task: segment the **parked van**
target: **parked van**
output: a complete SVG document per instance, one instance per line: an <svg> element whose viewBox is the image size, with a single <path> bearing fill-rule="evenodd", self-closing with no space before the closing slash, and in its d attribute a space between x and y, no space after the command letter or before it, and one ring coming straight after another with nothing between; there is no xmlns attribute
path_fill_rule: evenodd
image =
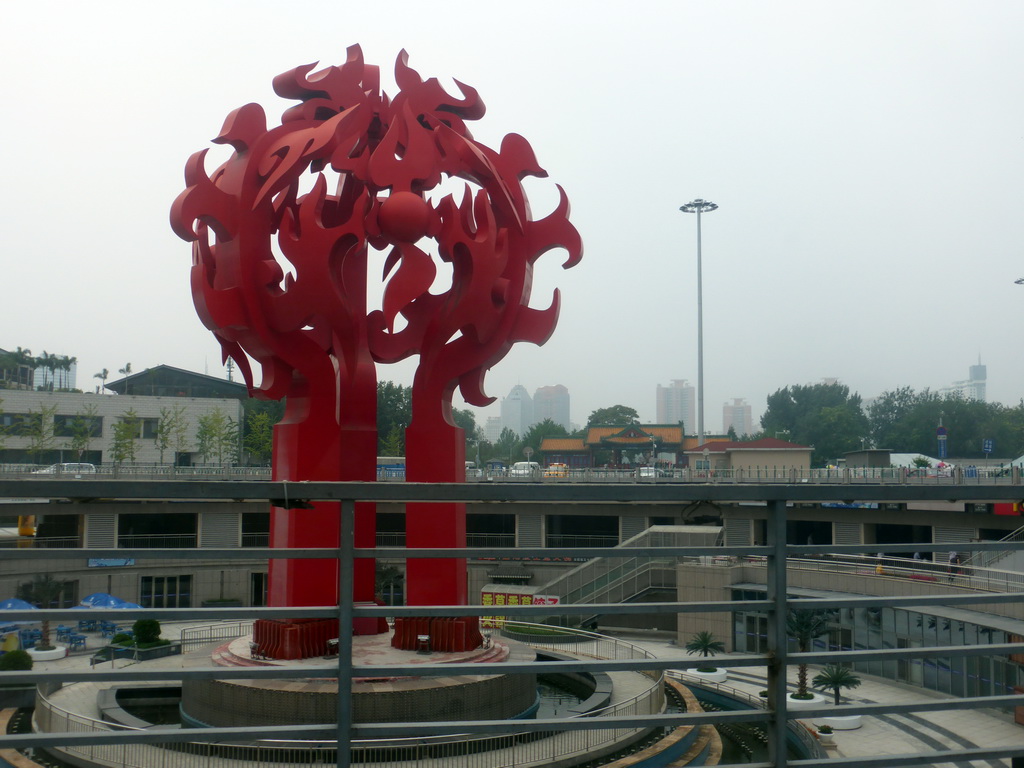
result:
<svg viewBox="0 0 1024 768"><path fill-rule="evenodd" d="M34 471L33 474L49 474L67 476L71 476L80 479L83 474L96 474L96 468L93 464L87 463L62 463L52 465L43 469Z"/></svg>
<svg viewBox="0 0 1024 768"><path fill-rule="evenodd" d="M509 473L510 477L540 477L541 468L538 462L523 461L521 462L516 462L512 467Z"/></svg>

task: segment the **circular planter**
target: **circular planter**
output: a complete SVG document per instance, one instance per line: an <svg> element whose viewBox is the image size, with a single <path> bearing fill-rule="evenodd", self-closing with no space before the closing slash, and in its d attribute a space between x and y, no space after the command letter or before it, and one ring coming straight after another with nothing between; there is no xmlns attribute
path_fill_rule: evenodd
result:
<svg viewBox="0 0 1024 768"><path fill-rule="evenodd" d="M57 645L53 650L39 650L35 648L29 648L27 651L34 661L48 661L61 659L67 657L67 647L63 645Z"/></svg>
<svg viewBox="0 0 1024 768"><path fill-rule="evenodd" d="M789 711L797 710L816 708L821 706L827 702L826 698L820 694L812 693L812 698L806 699L794 699L792 694L788 695L786 703Z"/></svg>
<svg viewBox="0 0 1024 768"><path fill-rule="evenodd" d="M722 683L726 682L728 678L728 672L724 669L717 669L713 672L702 672L695 668L690 668L683 671L688 675L707 682Z"/></svg>
<svg viewBox="0 0 1024 768"><path fill-rule="evenodd" d="M817 737L820 743L825 744L832 744L835 738L834 733L822 733L817 731Z"/></svg>
<svg viewBox="0 0 1024 768"><path fill-rule="evenodd" d="M860 715L852 715L850 716L842 716L826 717L821 719L819 724L826 724L832 727L834 731L845 730L854 730L862 727L862 719Z"/></svg>

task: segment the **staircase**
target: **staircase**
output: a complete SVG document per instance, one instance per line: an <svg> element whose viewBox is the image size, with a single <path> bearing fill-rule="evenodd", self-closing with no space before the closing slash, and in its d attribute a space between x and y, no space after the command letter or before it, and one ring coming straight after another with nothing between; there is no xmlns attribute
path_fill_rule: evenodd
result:
<svg viewBox="0 0 1024 768"><path fill-rule="evenodd" d="M561 575L538 590L541 594L558 596L562 604L611 603L630 602L653 588L676 588L675 566L679 563L700 561L699 557L622 556L620 551L632 548L693 546L697 547L722 546L722 528L718 526L653 526L613 548L615 556L595 558ZM580 617L581 624L587 622L589 617Z"/></svg>
<svg viewBox="0 0 1024 768"><path fill-rule="evenodd" d="M1019 572L1024 572L1024 550L990 550L975 553L968 558L965 564L971 566L989 568L997 567L1002 570L1007 570ZM999 540L1000 543L1016 543L1024 541L1024 526L1016 530Z"/></svg>

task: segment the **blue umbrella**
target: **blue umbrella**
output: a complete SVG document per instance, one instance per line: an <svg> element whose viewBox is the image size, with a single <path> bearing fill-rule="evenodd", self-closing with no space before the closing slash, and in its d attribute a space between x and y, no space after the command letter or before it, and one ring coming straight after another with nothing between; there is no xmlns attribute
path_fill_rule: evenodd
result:
<svg viewBox="0 0 1024 768"><path fill-rule="evenodd" d="M33 605L26 601L16 598L7 599L0 602L0 611L9 610L37 610L37 606ZM8 626L18 626L35 623L37 622L23 620L21 621L7 621L0 618L0 624Z"/></svg>
<svg viewBox="0 0 1024 768"><path fill-rule="evenodd" d="M120 608L124 602L123 600L107 593L92 593L81 600L80 605L92 608Z"/></svg>
<svg viewBox="0 0 1024 768"><path fill-rule="evenodd" d="M137 603L131 602L123 601L119 604L110 606L111 608L118 609L140 609L143 607Z"/></svg>
<svg viewBox="0 0 1024 768"><path fill-rule="evenodd" d="M0 610L33 610L38 608L27 601L15 598L0 601Z"/></svg>

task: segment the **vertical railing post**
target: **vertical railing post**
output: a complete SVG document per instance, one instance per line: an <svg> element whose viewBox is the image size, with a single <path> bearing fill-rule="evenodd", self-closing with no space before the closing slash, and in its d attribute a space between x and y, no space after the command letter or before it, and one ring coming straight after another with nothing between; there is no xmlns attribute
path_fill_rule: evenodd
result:
<svg viewBox="0 0 1024 768"><path fill-rule="evenodd" d="M767 544L771 549L767 557L767 596L770 603L767 621L767 650L768 654L767 677L768 703L772 715L768 729L768 761L777 768L784 768L787 764L786 736L787 724L787 645L786 622L787 611L786 534L786 500L775 500L768 503Z"/></svg>
<svg viewBox="0 0 1024 768"><path fill-rule="evenodd" d="M341 504L341 518L339 527L338 608L337 717L336 736L337 740L336 759L337 768L351 768L352 690L353 606L355 503L353 499L344 499Z"/></svg>

